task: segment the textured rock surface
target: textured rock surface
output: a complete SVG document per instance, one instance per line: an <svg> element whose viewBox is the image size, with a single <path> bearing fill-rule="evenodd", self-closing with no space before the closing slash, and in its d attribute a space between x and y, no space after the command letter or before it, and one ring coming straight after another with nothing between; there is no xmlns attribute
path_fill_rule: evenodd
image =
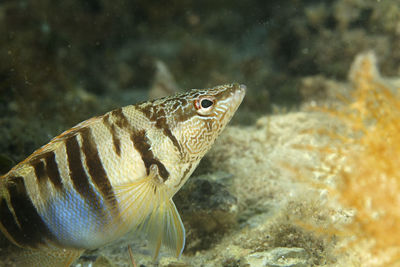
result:
<svg viewBox="0 0 400 267"><path fill-rule="evenodd" d="M178 193L174 199L177 204L177 208L183 214L182 218L185 225L188 230L186 252L193 252L211 248L217 242L230 230L237 227L237 222L238 206L237 199L228 190L227 186L220 182L210 179L213 175L199 177L192 177L185 186L185 189ZM228 175L223 173L222 177ZM232 175L226 176L232 178ZM221 176L221 174L213 176Z"/></svg>
<svg viewBox="0 0 400 267"><path fill-rule="evenodd" d="M241 267L300 267L304 267L309 266L308 261L309 257L304 249L300 248L276 248L263 252L257 252L246 256L241 263Z"/></svg>

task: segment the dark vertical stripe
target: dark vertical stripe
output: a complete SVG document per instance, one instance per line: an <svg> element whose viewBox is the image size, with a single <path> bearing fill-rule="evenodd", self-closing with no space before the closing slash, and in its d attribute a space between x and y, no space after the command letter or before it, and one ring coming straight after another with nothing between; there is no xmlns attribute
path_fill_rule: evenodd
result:
<svg viewBox="0 0 400 267"><path fill-rule="evenodd" d="M40 244L45 243L45 239L54 239L54 238L38 213L37 209L33 204L28 195L23 177L11 177L6 186L10 197L9 206L11 206L16 216L15 218L3 199L0 205L1 213L1 221L4 227L10 235L19 245L24 246L36 247ZM17 222L19 223L20 227L18 226Z"/></svg>
<svg viewBox="0 0 400 267"><path fill-rule="evenodd" d="M86 128L81 131L82 143L82 150L85 156L85 160L88 170L93 182L100 191L104 199L109 200L112 207L118 207L117 202L111 185L98 153L97 147L93 138L90 128Z"/></svg>
<svg viewBox="0 0 400 267"><path fill-rule="evenodd" d="M118 156L122 155L121 154L121 145L120 140L116 134L116 130L114 125L111 125L111 131L112 135L113 143L114 148Z"/></svg>
<svg viewBox="0 0 400 267"><path fill-rule="evenodd" d="M85 198L88 202L92 204L92 208L96 211L103 210L99 199L95 193L89 182L89 178L86 174L83 165L81 161L80 147L76 136L72 136L65 141L66 148L71 180L76 191Z"/></svg>
<svg viewBox="0 0 400 267"><path fill-rule="evenodd" d="M169 172L168 171L162 163L156 158L155 157L151 149L151 147L146 136L146 134L145 130L140 130L142 131L137 131L131 135L131 139L135 148L140 154L146 168L147 175L151 174L150 173L150 169L151 165L156 164L158 168L161 178L165 181L167 180L169 176Z"/></svg>
<svg viewBox="0 0 400 267"><path fill-rule="evenodd" d="M136 131L132 125L131 125L126 117L123 113L122 108L115 110L111 113L114 116L116 125L122 128L128 129L131 133L131 140L135 148L140 154L144 163L146 170L148 176L150 172L150 165L156 164L158 168L161 177L165 182L169 177L169 172L165 167L154 155L151 149L148 138L147 139L145 130ZM141 109L140 106L137 108Z"/></svg>
<svg viewBox="0 0 400 267"><path fill-rule="evenodd" d="M58 166L55 153L53 151L45 154L44 158L46 163L46 171L49 178L51 182L52 182L56 189L62 189L62 182Z"/></svg>
<svg viewBox="0 0 400 267"><path fill-rule="evenodd" d="M111 133L113 142L114 150L119 157L121 153L121 145L120 140L116 132L116 130L115 125L110 122L109 120L109 116L107 113L107 115L103 117L103 123L109 131Z"/></svg>
<svg viewBox="0 0 400 267"><path fill-rule="evenodd" d="M168 137L176 148L177 148L181 156L183 156L182 153L182 149L178 141L174 135L172 133L166 119L166 115L164 109L165 108L161 108L155 109L154 106L146 106L144 107L138 106L138 108L150 121L155 122L155 127L163 131L164 135Z"/></svg>
<svg viewBox="0 0 400 267"><path fill-rule="evenodd" d="M122 108L120 108L111 112L112 115L114 116L116 125L121 128L124 129L128 129L132 127L129 122L125 115L124 114Z"/></svg>
<svg viewBox="0 0 400 267"><path fill-rule="evenodd" d="M39 182L43 182L47 177L46 175L44 162L39 159L35 162L32 163L33 168L34 168L35 175L37 179Z"/></svg>
<svg viewBox="0 0 400 267"><path fill-rule="evenodd" d="M58 167L56 160L54 150L49 152L41 153L35 156L30 162L31 165L34 169L35 175L37 179L40 184L48 181L48 178L52 182L56 189L62 189L62 182Z"/></svg>

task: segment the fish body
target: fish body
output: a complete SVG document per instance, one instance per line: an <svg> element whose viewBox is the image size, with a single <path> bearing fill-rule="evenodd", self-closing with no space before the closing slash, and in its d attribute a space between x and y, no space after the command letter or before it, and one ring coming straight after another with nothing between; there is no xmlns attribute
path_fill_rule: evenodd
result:
<svg viewBox="0 0 400 267"><path fill-rule="evenodd" d="M121 108L83 122L58 136L16 166L0 179L0 229L8 239L22 249L19 266L69 266L84 250L102 247L120 238L132 230L141 230L146 232L156 258L162 245L169 249L175 256L180 256L183 250L185 241L185 230L172 198L183 185L235 112L244 97L245 85L231 84L208 89L194 89L184 93Z"/></svg>

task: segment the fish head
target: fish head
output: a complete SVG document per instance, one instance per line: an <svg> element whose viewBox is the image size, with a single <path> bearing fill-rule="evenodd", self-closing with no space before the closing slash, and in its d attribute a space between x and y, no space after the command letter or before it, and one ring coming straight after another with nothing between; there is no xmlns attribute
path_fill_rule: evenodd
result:
<svg viewBox="0 0 400 267"><path fill-rule="evenodd" d="M215 140L230 120L239 106L243 99L246 91L246 85L233 84L229 84L207 89L193 89L185 93L170 98L169 124L172 132L177 139L182 149L182 153L187 162L200 160L211 147Z"/></svg>

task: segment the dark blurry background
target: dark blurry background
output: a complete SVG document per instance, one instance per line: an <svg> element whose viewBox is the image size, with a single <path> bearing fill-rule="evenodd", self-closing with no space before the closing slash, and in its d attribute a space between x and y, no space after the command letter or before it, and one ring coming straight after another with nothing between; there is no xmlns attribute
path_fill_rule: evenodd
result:
<svg viewBox="0 0 400 267"><path fill-rule="evenodd" d="M151 87L154 77L156 59L163 61L171 72L180 88L204 88L224 83L237 82L246 84L249 90L241 110L242 115L233 123L252 123L258 115L270 113L273 106L296 109L304 98L299 89L304 79L316 75L345 82L350 64L357 53L371 48L377 53L382 72L387 75L400 75L400 70L395 68L400 59L400 6L397 1L355 0L303 1L298 0L206 1L186 0L182 1L82 0L67 1L55 0L2 0L0 6L0 173L6 171L13 164L23 159L54 136L83 120L103 113L119 106L128 105L147 98L147 90Z"/></svg>

